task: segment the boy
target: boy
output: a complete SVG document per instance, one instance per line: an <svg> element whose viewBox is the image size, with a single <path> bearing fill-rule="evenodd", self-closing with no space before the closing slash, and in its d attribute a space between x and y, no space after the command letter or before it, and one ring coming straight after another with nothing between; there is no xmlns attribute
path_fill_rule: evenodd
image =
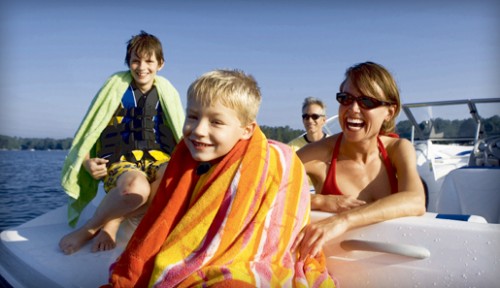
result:
<svg viewBox="0 0 500 288"><path fill-rule="evenodd" d="M254 78L239 71L217 70L205 74L192 83L188 90L187 115L183 130L183 140L177 147L167 168L153 202L128 244L126 249L111 269L110 286L115 287L175 286L190 287L288 287L295 284L303 286L322 283L332 287L333 283L324 266L314 258L309 258L304 262L296 263L290 248L295 237L309 220L309 196L303 166L294 152L284 144L267 140L255 121L261 100L260 90Z"/></svg>
<svg viewBox="0 0 500 288"><path fill-rule="evenodd" d="M76 135L62 170L62 187L71 196L68 208L70 226L75 226L80 213L96 194L99 179L104 181L104 188L107 193L94 214L84 225L68 234L60 240L59 247L66 255L76 252L90 239L95 238L91 250L95 252L113 249L116 244L116 234L122 219L139 216L144 212L160 179L155 175L161 175L173 149L180 138L184 117L182 106L178 93L168 80L156 74L164 67L164 61L161 43L155 36L142 31L139 35L134 36L128 41L125 61L130 71L117 73L111 76L95 97Z"/></svg>

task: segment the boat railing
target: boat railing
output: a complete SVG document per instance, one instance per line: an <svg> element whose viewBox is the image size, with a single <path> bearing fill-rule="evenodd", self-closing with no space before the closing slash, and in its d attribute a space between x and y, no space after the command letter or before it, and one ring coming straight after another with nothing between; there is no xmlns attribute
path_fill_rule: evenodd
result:
<svg viewBox="0 0 500 288"><path fill-rule="evenodd" d="M402 109L405 115L412 124L411 131L411 141L419 140L446 141L452 142L463 141L472 141L472 145L476 144L480 139L486 137L482 123L480 114L478 110L478 104L500 103L500 98L482 98L480 99L467 99L461 100L439 101L415 103L406 104L402 105ZM441 134L440 137L433 137L433 130L427 136L419 125L419 123L416 119L411 109L421 108L443 106L451 106L453 105L467 105L470 116L476 125L475 132L471 137L451 138L443 138Z"/></svg>

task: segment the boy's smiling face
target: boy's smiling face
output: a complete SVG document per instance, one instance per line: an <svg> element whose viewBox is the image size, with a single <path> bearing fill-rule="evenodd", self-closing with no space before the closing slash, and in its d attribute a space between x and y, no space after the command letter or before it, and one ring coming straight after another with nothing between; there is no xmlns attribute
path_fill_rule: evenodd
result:
<svg viewBox="0 0 500 288"><path fill-rule="evenodd" d="M140 56L134 52L131 56L129 65L131 73L133 77L135 83L140 90L144 93L148 92L152 88L154 81L154 79L158 71L162 69L164 63L159 63L156 56L153 51L149 57L144 53Z"/></svg>
<svg viewBox="0 0 500 288"><path fill-rule="evenodd" d="M249 139L252 135L256 124L254 122L244 126L241 122L236 111L224 106L218 101L210 106L203 106L195 101L188 101L186 116L186 120L184 124L183 131L184 140L192 156L196 161L205 162L219 158L229 153L239 140Z"/></svg>

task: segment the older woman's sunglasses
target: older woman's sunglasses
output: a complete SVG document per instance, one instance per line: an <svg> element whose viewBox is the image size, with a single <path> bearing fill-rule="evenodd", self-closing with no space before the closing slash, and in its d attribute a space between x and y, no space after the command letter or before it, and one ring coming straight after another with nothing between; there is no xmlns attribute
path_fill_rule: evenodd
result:
<svg viewBox="0 0 500 288"><path fill-rule="evenodd" d="M391 105L392 103L384 101L379 100L372 97L361 95L363 96L356 97L348 93L344 92L340 92L336 94L336 100L342 105L346 106L351 105L355 100L361 108L366 109L373 109L383 105Z"/></svg>
<svg viewBox="0 0 500 288"><path fill-rule="evenodd" d="M318 114L309 114L306 113L302 114L302 119L305 120L312 119L316 121L317 120L321 117L325 116L324 115Z"/></svg>

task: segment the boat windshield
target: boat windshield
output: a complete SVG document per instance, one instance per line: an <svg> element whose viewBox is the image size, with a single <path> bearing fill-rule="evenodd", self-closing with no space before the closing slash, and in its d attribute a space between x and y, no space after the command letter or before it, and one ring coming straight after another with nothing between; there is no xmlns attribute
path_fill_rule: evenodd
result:
<svg viewBox="0 0 500 288"><path fill-rule="evenodd" d="M400 136L412 140L431 140L432 142L445 144L452 143L467 145L474 145L478 140L494 136L500 136L500 98L489 98L487 99L478 99L447 101L427 102L408 104L404 104L402 108L402 112L398 118L396 131Z"/></svg>
<svg viewBox="0 0 500 288"><path fill-rule="evenodd" d="M335 115L327 119L326 123L323 127L324 132L328 134L329 135L333 135L338 133L341 132L340 124L339 123L338 119L338 115Z"/></svg>

